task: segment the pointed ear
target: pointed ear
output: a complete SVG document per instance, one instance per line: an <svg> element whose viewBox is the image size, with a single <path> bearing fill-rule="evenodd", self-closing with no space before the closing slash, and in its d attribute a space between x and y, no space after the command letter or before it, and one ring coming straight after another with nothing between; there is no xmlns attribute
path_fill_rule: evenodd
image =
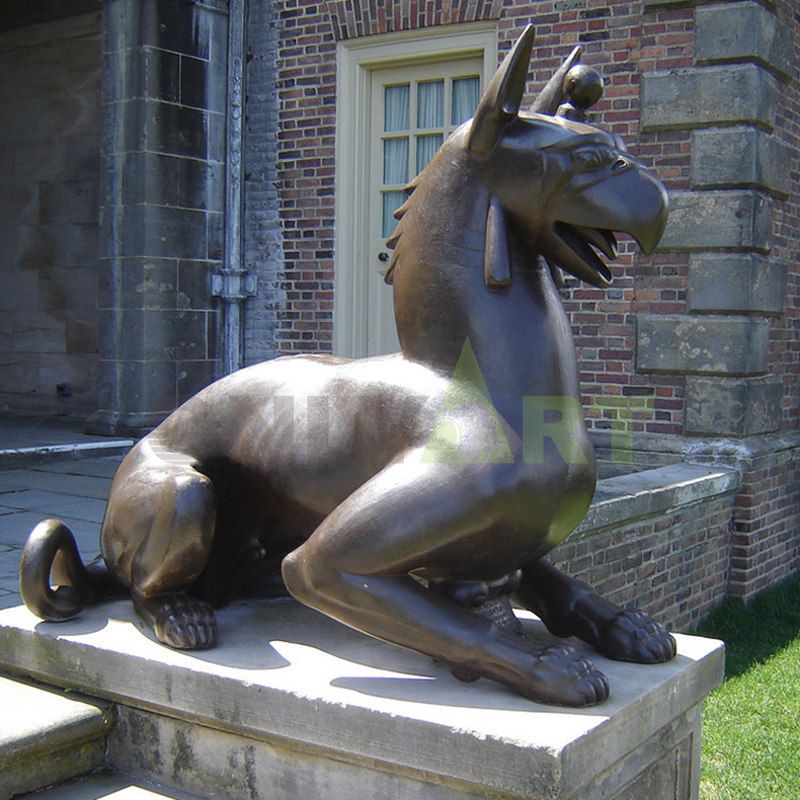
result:
<svg viewBox="0 0 800 800"><path fill-rule="evenodd" d="M501 136L506 125L517 116L525 88L534 37L533 25L528 25L490 81L477 109L468 135L467 144L468 150L474 155L480 158L487 157Z"/></svg>
<svg viewBox="0 0 800 800"><path fill-rule="evenodd" d="M499 200L491 196L487 214L484 251L484 275L486 284L489 289L495 291L503 290L509 287L512 281L507 233L504 213Z"/></svg>
<svg viewBox="0 0 800 800"><path fill-rule="evenodd" d="M533 102L529 109L530 112L554 116L564 98L564 80L568 72L579 60L583 49L577 46L554 74Z"/></svg>

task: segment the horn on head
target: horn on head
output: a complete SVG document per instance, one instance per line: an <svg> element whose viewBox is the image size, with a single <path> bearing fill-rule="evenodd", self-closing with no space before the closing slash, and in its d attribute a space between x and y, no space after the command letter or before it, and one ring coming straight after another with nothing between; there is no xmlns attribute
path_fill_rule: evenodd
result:
<svg viewBox="0 0 800 800"><path fill-rule="evenodd" d="M564 89L565 77L571 68L579 61L582 51L581 46L576 46L537 96L529 108L530 112L554 116L565 96Z"/></svg>
<svg viewBox="0 0 800 800"><path fill-rule="evenodd" d="M490 81L475 113L467 140L467 147L472 154L480 158L488 157L508 123L517 116L525 89L534 37L534 28L529 23Z"/></svg>

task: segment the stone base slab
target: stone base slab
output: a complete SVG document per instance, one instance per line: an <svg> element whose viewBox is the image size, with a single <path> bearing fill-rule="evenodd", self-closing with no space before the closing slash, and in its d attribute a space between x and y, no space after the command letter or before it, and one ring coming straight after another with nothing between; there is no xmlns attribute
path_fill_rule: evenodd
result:
<svg viewBox="0 0 800 800"><path fill-rule="evenodd" d="M280 800L324 796L371 800L376 797L407 797L446 800L458 798L695 798L699 776L700 702L722 680L723 644L695 637L679 636L679 656L668 664L649 666L617 663L591 655L609 677L613 696L597 708L566 710L532 703L487 680L464 685L428 658L372 640L289 600L238 603L220 613L221 645L199 654L175 652L156 642L125 600L89 608L75 622L44 624L20 607L0 611L0 668L82 691L120 704L108 748L112 764L203 795ZM536 618L519 612L530 635L548 636Z"/></svg>

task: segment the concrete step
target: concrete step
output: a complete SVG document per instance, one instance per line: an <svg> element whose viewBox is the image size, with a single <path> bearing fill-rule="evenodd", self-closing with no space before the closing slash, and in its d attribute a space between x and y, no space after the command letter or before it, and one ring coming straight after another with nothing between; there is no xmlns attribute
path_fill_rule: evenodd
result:
<svg viewBox="0 0 800 800"><path fill-rule="evenodd" d="M103 772L88 775L68 783L61 784L42 791L19 796L14 800L205 800L198 796L115 772Z"/></svg>
<svg viewBox="0 0 800 800"><path fill-rule="evenodd" d="M0 727L0 800L61 782L101 767L104 762L107 732L110 727L112 714L107 703L88 699L64 690L48 689L0 676L0 709L2 713Z"/></svg>

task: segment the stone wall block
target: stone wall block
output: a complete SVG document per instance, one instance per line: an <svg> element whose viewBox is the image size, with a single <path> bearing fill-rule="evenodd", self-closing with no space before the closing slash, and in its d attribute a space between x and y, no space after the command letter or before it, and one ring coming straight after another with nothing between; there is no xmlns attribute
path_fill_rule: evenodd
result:
<svg viewBox="0 0 800 800"><path fill-rule="evenodd" d="M140 138L142 149L155 152L201 159L207 158L208 121L206 111L162 102L143 101L142 112L142 128L134 134Z"/></svg>
<svg viewBox="0 0 800 800"><path fill-rule="evenodd" d="M777 18L759 3L748 0L746 2L724 3L698 7L695 12L695 56L698 63L709 63L751 61L760 64L774 73L783 81L788 81L792 73L792 30L780 23Z"/></svg>
<svg viewBox="0 0 800 800"><path fill-rule="evenodd" d="M124 218L121 247L121 255L128 256L177 257L203 259L207 258L206 214L196 210L145 205L130 206Z"/></svg>
<svg viewBox="0 0 800 800"><path fill-rule="evenodd" d="M774 77L756 64L735 64L731 65L679 69L663 72L643 73L641 85L641 126L643 131L682 129L749 122L771 130L774 126L776 113L776 98L780 85Z"/></svg>
<svg viewBox="0 0 800 800"><path fill-rule="evenodd" d="M124 70L115 69L115 63L120 57L118 53L104 53L103 61L105 72L104 101L143 99L162 100L167 102L178 103L180 99L180 66L181 58L179 54L150 47L141 47L136 50L136 57L131 59L129 68Z"/></svg>
<svg viewBox="0 0 800 800"><path fill-rule="evenodd" d="M109 307L113 308L142 309L176 309L177 263L175 259L134 257L117 259L113 269L107 269L101 279L101 288L104 296L111 297L113 292L114 300ZM116 287L111 286L112 282L116 283Z"/></svg>
<svg viewBox="0 0 800 800"><path fill-rule="evenodd" d="M753 375L766 373L768 365L769 322L765 319L740 316L698 316L639 314L637 322L637 370L643 372L670 372L725 375Z"/></svg>
<svg viewBox="0 0 800 800"><path fill-rule="evenodd" d="M140 360L149 361L188 360L203 359L207 358L206 335L206 312L153 309L124 309L118 311L116 316L123 328L131 333L119 345L119 357L127 362Z"/></svg>
<svg viewBox="0 0 800 800"><path fill-rule="evenodd" d="M753 127L728 127L695 130L692 135L691 180L693 188L753 187L782 198L791 193L791 152L788 146L764 131Z"/></svg>
<svg viewBox="0 0 800 800"><path fill-rule="evenodd" d="M98 224L97 181L92 179L52 182L47 181L39 183L39 221L44 224L65 223Z"/></svg>
<svg viewBox="0 0 800 800"><path fill-rule="evenodd" d="M217 362L212 360L197 360L193 361L182 361L177 363L177 380L176 384L177 396L176 400L178 404L185 402L202 389L212 383L215 378L215 371L218 366Z"/></svg>
<svg viewBox="0 0 800 800"><path fill-rule="evenodd" d="M67 322L66 350L68 354L77 354L84 353L96 355L98 348L97 311L93 309L82 314L73 314ZM91 371L94 373L94 364Z"/></svg>
<svg viewBox="0 0 800 800"><path fill-rule="evenodd" d="M155 360L133 361L127 360L118 363L120 374L120 401L130 413L151 413L155 411L168 412L176 405L176 390L177 368L175 362L168 360Z"/></svg>
<svg viewBox="0 0 800 800"><path fill-rule="evenodd" d="M39 270L39 308L63 313L65 309L69 308L80 314L96 308L97 289L97 269L92 266L81 268L62 269L58 268ZM71 313L68 318L73 318Z"/></svg>
<svg viewBox="0 0 800 800"><path fill-rule="evenodd" d="M178 309L188 309L207 310L209 302L208 298L211 281L211 275L218 270L218 263L213 261L182 260L178 262L177 283L177 296L176 300ZM220 302L215 298L215 302Z"/></svg>
<svg viewBox="0 0 800 800"><path fill-rule="evenodd" d="M668 222L659 246L660 251L736 250L765 252L769 250L772 206L769 198L750 190L719 191L698 192L678 191L670 193L670 206Z"/></svg>
<svg viewBox="0 0 800 800"><path fill-rule="evenodd" d="M182 0L178 2L164 2L160 0L138 0L134 4L128 0L106 0L104 10L104 25L106 32L104 39L105 52L139 47L143 45L191 55L208 60L212 57L215 47L215 12L226 12L226 3L222 0Z"/></svg>
<svg viewBox="0 0 800 800"><path fill-rule="evenodd" d="M781 380L758 380L738 378L686 376L686 401L685 424L687 433L720 436L747 436L779 430L781 423L781 401L783 393L783 386Z"/></svg>
<svg viewBox="0 0 800 800"><path fill-rule="evenodd" d="M181 57L177 54L154 48L143 48L139 69L142 82L141 93L137 96L161 100L172 103L178 103L180 98Z"/></svg>
<svg viewBox="0 0 800 800"><path fill-rule="evenodd" d="M17 313L29 310L36 310L40 308L40 301L39 270L24 270L12 275L10 272L3 271L2 291L0 291L0 312L11 313Z"/></svg>
<svg viewBox="0 0 800 800"><path fill-rule="evenodd" d="M35 354L50 353L66 353L66 321L63 314L38 310L26 310L23 314L10 311L0 314L0 352L5 354L14 353Z"/></svg>
<svg viewBox="0 0 800 800"><path fill-rule="evenodd" d="M152 152L132 152L125 155L123 170L123 180L128 191L142 203L155 205L178 206L185 208L220 211L223 205L224 169L222 165L205 161Z"/></svg>
<svg viewBox="0 0 800 800"><path fill-rule="evenodd" d="M786 264L778 260L755 254L735 253L694 254L690 259L688 277L688 308L690 312L714 312L780 314L784 309L787 269Z"/></svg>
<svg viewBox="0 0 800 800"><path fill-rule="evenodd" d="M209 62L196 58L181 55L180 84L180 103L183 105L208 109L221 113L225 113L226 105L226 86L227 76L225 63Z"/></svg>

